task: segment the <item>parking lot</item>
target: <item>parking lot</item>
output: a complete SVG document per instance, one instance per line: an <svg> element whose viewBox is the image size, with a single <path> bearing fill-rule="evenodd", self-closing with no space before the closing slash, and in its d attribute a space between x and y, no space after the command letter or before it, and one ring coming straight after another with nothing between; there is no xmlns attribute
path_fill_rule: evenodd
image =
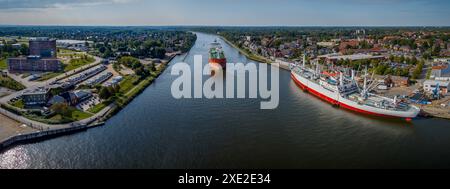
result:
<svg viewBox="0 0 450 189"><path fill-rule="evenodd" d="M100 98L96 95L94 95L94 96L80 103L75 107L78 109L84 111L86 111L97 104L99 104L101 102Z"/></svg>

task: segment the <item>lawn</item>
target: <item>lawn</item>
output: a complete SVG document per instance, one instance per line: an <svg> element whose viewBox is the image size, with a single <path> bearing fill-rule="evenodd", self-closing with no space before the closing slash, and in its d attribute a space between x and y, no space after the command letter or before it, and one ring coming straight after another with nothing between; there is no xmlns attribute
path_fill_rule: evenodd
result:
<svg viewBox="0 0 450 189"><path fill-rule="evenodd" d="M88 58L80 58L72 59L68 62L70 63L66 65L65 66L64 70L65 72L70 71L83 66L94 62L95 60L95 59L91 57L86 57Z"/></svg>
<svg viewBox="0 0 450 189"><path fill-rule="evenodd" d="M46 73L42 75L41 76L37 81L45 81L47 80L55 77L62 74L62 72L50 72Z"/></svg>
<svg viewBox="0 0 450 189"><path fill-rule="evenodd" d="M4 59L0 59L0 70L8 69L7 68L7 62L6 61L8 60Z"/></svg>
<svg viewBox="0 0 450 189"><path fill-rule="evenodd" d="M87 58L81 58L71 59L69 63L70 64L64 65L64 72L67 72L78 68L83 66L94 62L96 60L92 57L88 56ZM44 74L36 81L45 81L49 79L53 78L62 74L64 73L62 72L49 72Z"/></svg>
<svg viewBox="0 0 450 189"><path fill-rule="evenodd" d="M77 121L85 119L90 117L92 114L78 110L79 109L75 109L72 111L72 115L71 117L72 119Z"/></svg>
<svg viewBox="0 0 450 189"><path fill-rule="evenodd" d="M94 106L88 109L88 112L93 113L97 113L99 112L107 106L107 104L106 104L102 102L102 103L97 104Z"/></svg>
<svg viewBox="0 0 450 189"><path fill-rule="evenodd" d="M60 115L58 114L53 116L49 119L51 120L58 121L63 119L64 118Z"/></svg>
<svg viewBox="0 0 450 189"><path fill-rule="evenodd" d="M124 94L134 87L136 82L140 81L139 80L139 76L133 75L128 75L130 76L125 76L123 81L120 84L120 92Z"/></svg>
<svg viewBox="0 0 450 189"><path fill-rule="evenodd" d="M70 112L70 117L61 115L62 114L56 114L49 119L56 123L64 123L69 121L69 122L73 121L77 121L85 119L90 117L93 115L90 113L84 112L77 109L73 107L68 107Z"/></svg>
<svg viewBox="0 0 450 189"><path fill-rule="evenodd" d="M21 109L25 108L25 105L22 99L21 99L19 100L18 100L13 103L11 103L12 105L18 108L22 108Z"/></svg>
<svg viewBox="0 0 450 189"><path fill-rule="evenodd" d="M0 76L0 86L3 87L18 91L18 90L22 90L25 89L25 86L11 78L7 76L6 77L2 76Z"/></svg>
<svg viewBox="0 0 450 189"><path fill-rule="evenodd" d="M30 76L32 74L30 73L23 73L21 76L21 78L25 78Z"/></svg>
<svg viewBox="0 0 450 189"><path fill-rule="evenodd" d="M68 49L58 48L58 53L78 53L78 51Z"/></svg>

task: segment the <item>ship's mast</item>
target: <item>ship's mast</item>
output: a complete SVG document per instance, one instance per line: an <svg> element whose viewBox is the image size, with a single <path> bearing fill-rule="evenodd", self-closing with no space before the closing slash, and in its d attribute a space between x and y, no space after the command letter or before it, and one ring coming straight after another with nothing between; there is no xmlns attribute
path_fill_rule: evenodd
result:
<svg viewBox="0 0 450 189"><path fill-rule="evenodd" d="M316 77L320 77L320 73L319 75L320 71L319 69L319 65L318 61L315 61L316 68L315 73Z"/></svg>
<svg viewBox="0 0 450 189"><path fill-rule="evenodd" d="M303 56L303 60L302 65L303 63L303 68L305 68L306 59L306 55L304 52Z"/></svg>
<svg viewBox="0 0 450 189"><path fill-rule="evenodd" d="M351 77L352 83L354 80L355 74L353 69L351 69Z"/></svg>
<svg viewBox="0 0 450 189"><path fill-rule="evenodd" d="M366 66L364 76L364 80L363 87L361 95L365 100L367 96L367 68Z"/></svg>

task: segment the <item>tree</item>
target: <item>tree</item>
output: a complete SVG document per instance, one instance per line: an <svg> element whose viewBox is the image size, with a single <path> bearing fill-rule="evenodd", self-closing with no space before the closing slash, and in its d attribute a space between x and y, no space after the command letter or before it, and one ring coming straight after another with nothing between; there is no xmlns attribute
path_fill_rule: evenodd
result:
<svg viewBox="0 0 450 189"><path fill-rule="evenodd" d="M56 87L58 88L54 88L50 89L50 94L54 95L52 96L58 95L64 92L64 89L60 87Z"/></svg>
<svg viewBox="0 0 450 189"><path fill-rule="evenodd" d="M154 63L150 63L149 65L148 63L148 69L152 72L156 71L156 65L155 67Z"/></svg>
<svg viewBox="0 0 450 189"><path fill-rule="evenodd" d="M106 48L105 52L104 53L103 57L107 58L108 57L112 57L113 55L113 53L110 48Z"/></svg>
<svg viewBox="0 0 450 189"><path fill-rule="evenodd" d="M428 60L432 58L432 57L430 52L425 52L422 57L423 57L423 58Z"/></svg>
<svg viewBox="0 0 450 189"><path fill-rule="evenodd" d="M71 117L72 112L68 105L65 103L57 103L53 105L49 108L53 111L57 114L58 114L65 117Z"/></svg>
<svg viewBox="0 0 450 189"><path fill-rule="evenodd" d="M422 60L417 66L412 75L413 80L414 79L418 79L422 72L424 63L423 62Z"/></svg>
<svg viewBox="0 0 450 189"><path fill-rule="evenodd" d="M441 50L440 45L437 45L433 47L432 54L434 56L439 56Z"/></svg>
<svg viewBox="0 0 450 189"><path fill-rule="evenodd" d="M417 64L417 60L418 61L416 57L414 55L411 60L411 64L413 65Z"/></svg>
<svg viewBox="0 0 450 189"><path fill-rule="evenodd" d="M262 51L261 48L258 48L257 51L258 54L261 54Z"/></svg>
<svg viewBox="0 0 450 189"><path fill-rule="evenodd" d="M110 91L107 87L103 87L100 89L99 96L101 99L108 99L112 95Z"/></svg>
<svg viewBox="0 0 450 189"><path fill-rule="evenodd" d="M23 55L27 55L29 51L28 46L24 44L22 44L19 50L20 54Z"/></svg>
<svg viewBox="0 0 450 189"><path fill-rule="evenodd" d="M106 49L104 46L101 46L99 49L100 54L101 53L105 53Z"/></svg>
<svg viewBox="0 0 450 189"><path fill-rule="evenodd" d="M395 59L394 55L390 55L389 58L390 61L393 62L395 61Z"/></svg>
<svg viewBox="0 0 450 189"><path fill-rule="evenodd" d="M400 58L399 63L404 63L405 61L405 56L403 54Z"/></svg>

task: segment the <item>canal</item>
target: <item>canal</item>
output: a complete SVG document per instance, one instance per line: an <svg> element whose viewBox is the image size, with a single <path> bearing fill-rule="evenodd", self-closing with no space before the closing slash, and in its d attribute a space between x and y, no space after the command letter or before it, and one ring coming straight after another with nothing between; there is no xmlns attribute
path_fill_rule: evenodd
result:
<svg viewBox="0 0 450 189"><path fill-rule="evenodd" d="M208 44L216 40L217 36L199 33L196 43L186 57L180 56L173 59L170 65L158 79L119 113L107 121L105 126L82 132L34 143L17 145L0 153L0 168L442 168L450 168L450 121L441 119L419 119L409 123L397 120L387 120L364 116L336 108L302 91L291 81L289 71L280 70L280 102L278 108L273 110L263 110L259 108L261 99L174 99L171 94L172 81L178 77L170 74L171 66L183 60L193 66L193 55L203 55L203 64L207 63ZM222 44L229 62L250 62L235 49L219 39Z"/></svg>

